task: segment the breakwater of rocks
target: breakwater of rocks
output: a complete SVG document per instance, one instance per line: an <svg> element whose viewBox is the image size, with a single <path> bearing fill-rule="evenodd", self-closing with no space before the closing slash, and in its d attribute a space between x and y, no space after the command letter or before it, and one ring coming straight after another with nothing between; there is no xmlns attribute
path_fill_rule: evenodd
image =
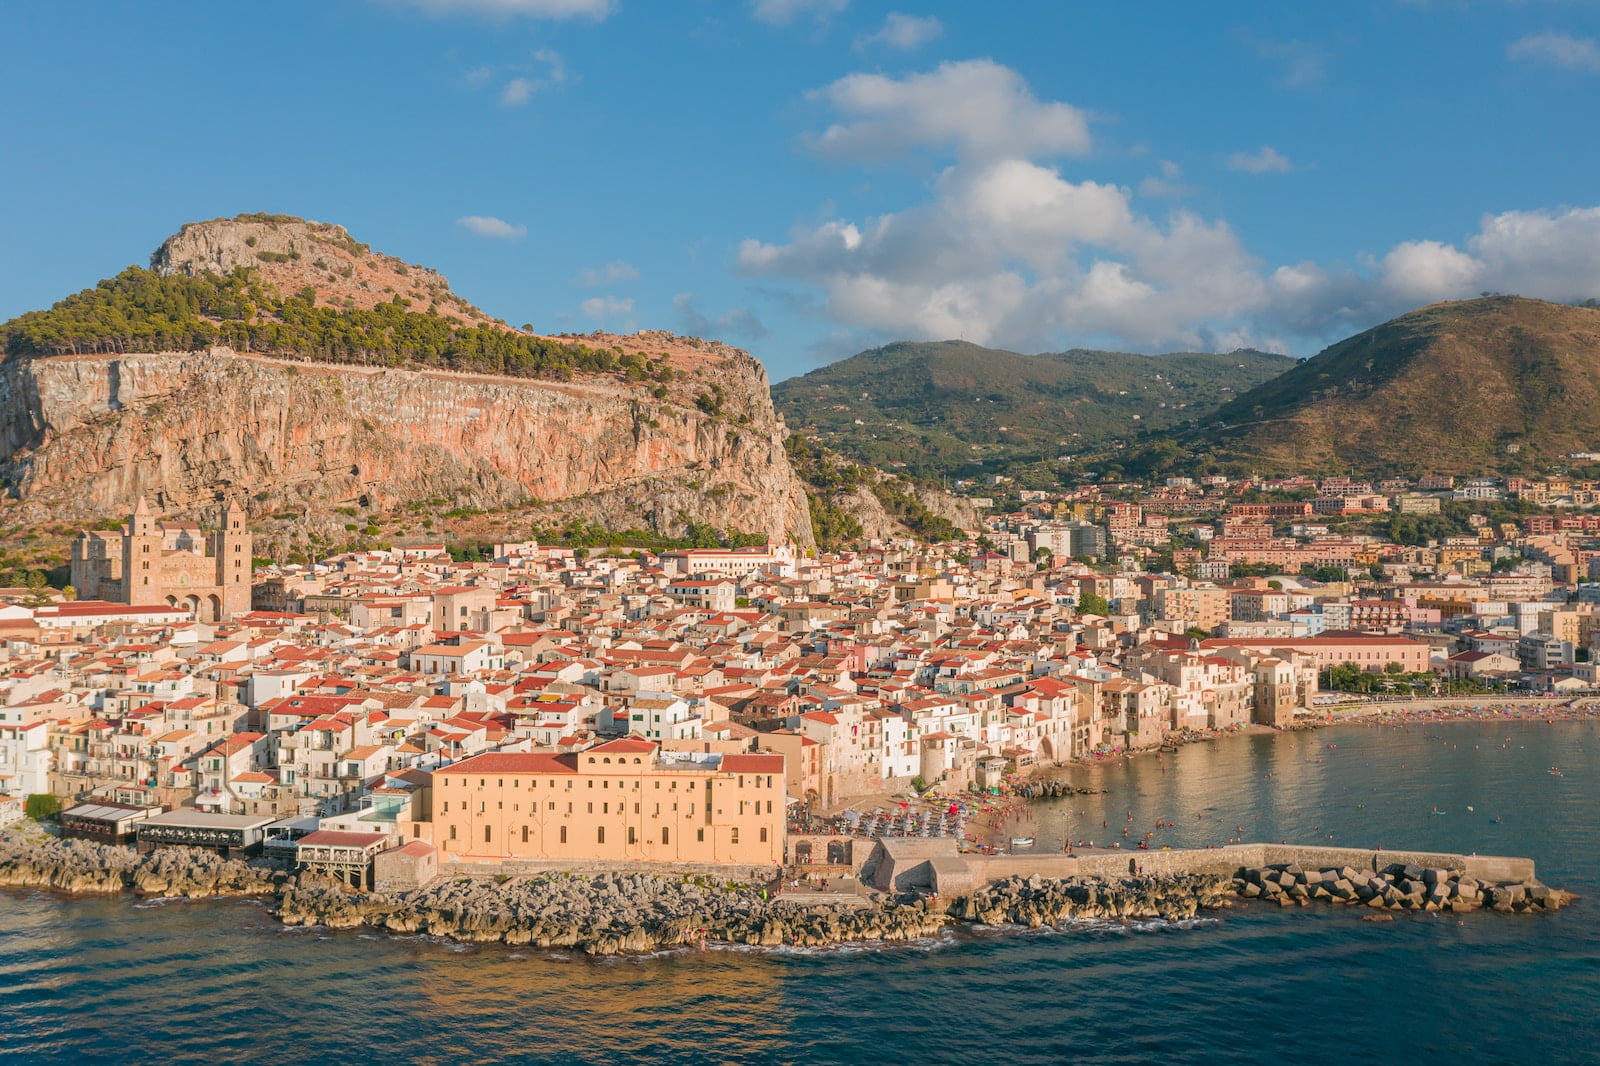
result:
<svg viewBox="0 0 1600 1066"><path fill-rule="evenodd" d="M1012 795L1024 798L1057 798L1076 795L1095 795L1104 793L1105 789L1074 786L1065 781L1054 779L1039 779L1016 783L1010 787L1009 791Z"/></svg>
<svg viewBox="0 0 1600 1066"><path fill-rule="evenodd" d="M1194 918L1202 911L1228 906L1234 894L1231 880L1219 875L1143 876L1122 880L1078 879L1062 880L1015 876L992 884L954 902L949 910L956 917L986 925L1024 925L1033 928L1077 920L1142 920L1156 918L1179 920Z"/></svg>
<svg viewBox="0 0 1600 1066"><path fill-rule="evenodd" d="M874 907L832 903L804 906L761 887L704 876L665 877L639 873L614 873L591 876L557 874L501 879L440 879L417 891L395 895L349 892L342 885L305 879L284 889L275 913L286 924L351 928L362 926L398 933L423 933L466 941L577 949L593 955L645 952L711 943L818 946L855 941L907 941L938 934L951 918L925 899L895 900Z"/></svg>
<svg viewBox="0 0 1600 1066"><path fill-rule="evenodd" d="M353 894L337 883L286 885L276 915L287 924L352 928L361 926L398 933L425 933L467 941L577 949L593 955L645 952L711 943L812 947L857 942L902 942L933 936L959 922L1035 927L1073 920L1185 919L1226 904L1234 897L1229 878L1209 875L1134 878L1129 880L1011 878L952 901L917 895L887 899L868 905L802 903L752 886L705 877L664 878L645 874L611 874L592 877L552 875L507 880L465 879L439 881L419 891L400 895Z"/></svg>
<svg viewBox="0 0 1600 1066"><path fill-rule="evenodd" d="M222 896L261 897L273 895L285 875L237 860L224 859L212 853L194 849L168 849L142 855L132 848L75 840L62 840L20 828L0 831L0 887L45 889L69 895L112 895L127 891L146 896L202 898Z"/></svg>
<svg viewBox="0 0 1600 1066"><path fill-rule="evenodd" d="M1409 864L1394 864L1379 872L1363 871L1348 866L1307 869L1293 863L1241 869L1232 886L1241 898L1273 901L1283 906L1304 905L1317 901L1391 911L1437 911L1468 912L1484 908L1505 914L1557 910L1577 898L1573 894L1545 886L1534 878L1502 883L1480 880L1460 871Z"/></svg>
<svg viewBox="0 0 1600 1066"><path fill-rule="evenodd" d="M951 898L912 893L854 898L794 896L774 892L772 887L699 875L549 873L522 877L443 877L418 890L400 893L362 892L312 873L296 876L193 849L170 849L142 855L130 848L56 839L19 829L0 831L0 887L37 888L78 896L133 892L142 896L275 898L274 913L284 924L427 934L464 941L572 949L599 956L732 944L765 947L908 942L938 935L958 923L1035 928L1077 921L1185 920L1243 899L1274 901L1286 906L1324 901L1385 911L1493 911L1512 914L1554 911L1577 898L1531 878L1501 883L1443 867L1396 863L1382 870L1276 863L1197 872L1174 869L1138 876L1006 876Z"/></svg>

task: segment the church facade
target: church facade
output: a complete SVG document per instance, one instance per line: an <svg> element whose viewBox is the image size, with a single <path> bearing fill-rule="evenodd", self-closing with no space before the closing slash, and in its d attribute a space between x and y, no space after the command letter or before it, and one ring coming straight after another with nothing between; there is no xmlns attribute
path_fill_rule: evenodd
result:
<svg viewBox="0 0 1600 1066"><path fill-rule="evenodd" d="M126 523L119 531L82 531L72 544L71 579L79 597L136 605L168 605L190 610L198 621L217 622L250 611L253 538L245 527L242 511L231 505L224 507L220 529L204 531L194 523L156 521L143 497Z"/></svg>

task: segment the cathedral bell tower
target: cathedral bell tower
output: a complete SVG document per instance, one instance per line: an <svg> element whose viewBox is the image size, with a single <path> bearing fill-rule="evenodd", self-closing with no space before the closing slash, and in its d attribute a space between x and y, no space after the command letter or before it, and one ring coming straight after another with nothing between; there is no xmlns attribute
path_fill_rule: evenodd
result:
<svg viewBox="0 0 1600 1066"><path fill-rule="evenodd" d="M122 574L125 591L125 602L135 605L161 604L165 602L162 568L162 536L157 529L154 516L145 497L141 496L128 522L128 534L123 541L123 561Z"/></svg>
<svg viewBox="0 0 1600 1066"><path fill-rule="evenodd" d="M216 564L216 583L221 593L223 617L229 617L246 613L251 609L253 538L246 528L242 509L229 502L223 509L220 529L213 536L213 553Z"/></svg>

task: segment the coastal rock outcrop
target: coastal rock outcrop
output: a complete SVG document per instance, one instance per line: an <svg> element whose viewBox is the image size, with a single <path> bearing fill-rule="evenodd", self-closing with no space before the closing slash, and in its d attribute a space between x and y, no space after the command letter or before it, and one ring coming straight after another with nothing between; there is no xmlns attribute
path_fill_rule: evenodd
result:
<svg viewBox="0 0 1600 1066"><path fill-rule="evenodd" d="M1558 910L1577 898L1571 893L1547 887L1535 879L1508 883L1483 882L1460 871L1395 863L1381 872L1359 870L1351 867L1308 869L1290 863L1241 869L1232 884L1238 897L1275 902L1282 906L1305 905L1315 901L1393 911L1460 912L1488 909L1502 913L1523 913Z"/></svg>
<svg viewBox="0 0 1600 1066"><path fill-rule="evenodd" d="M142 896L203 898L210 897L265 897L275 893L282 876L242 861L225 859L209 852L192 849L168 849L142 855L133 849L75 840L63 840L18 830L0 831L0 887L39 888L71 895L113 895L130 890Z"/></svg>
<svg viewBox="0 0 1600 1066"><path fill-rule="evenodd" d="M633 872L585 877L550 875L504 880L442 879L416 892L398 895L353 893L337 883L302 880L284 889L277 906L277 918L289 925L319 924L334 928L368 927L400 933L423 932L470 942L496 942L552 948L573 948L595 956L645 952L682 946L727 943L755 946L817 946L852 941L905 941L936 935L952 921L949 915L927 900L892 901L879 906L803 906L758 887L707 877L671 878Z"/></svg>

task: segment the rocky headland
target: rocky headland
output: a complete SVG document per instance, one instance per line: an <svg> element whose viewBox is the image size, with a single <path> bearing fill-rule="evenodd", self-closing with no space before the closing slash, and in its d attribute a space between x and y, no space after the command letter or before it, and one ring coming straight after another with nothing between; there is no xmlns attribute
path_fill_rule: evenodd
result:
<svg viewBox="0 0 1600 1066"><path fill-rule="evenodd" d="M427 508L432 514L545 508L548 517L679 536L694 524L812 544L807 496L787 457L764 366L746 352L719 343L658 332L545 336L492 319L453 293L437 273L373 251L339 227L280 216L251 215L187 225L152 256L152 270L130 272L0 327L0 464L7 524L90 522L124 514L143 495L160 514L212 519L222 500L243 506L269 542L279 530L294 539L346 539L350 517ZM199 307L147 315L140 309L182 278L197 279Z"/></svg>

